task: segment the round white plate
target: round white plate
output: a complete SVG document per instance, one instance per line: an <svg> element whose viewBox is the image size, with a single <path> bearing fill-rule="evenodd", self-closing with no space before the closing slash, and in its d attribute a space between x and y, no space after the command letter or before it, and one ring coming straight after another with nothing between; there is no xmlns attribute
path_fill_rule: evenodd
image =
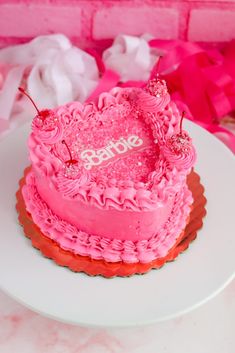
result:
<svg viewBox="0 0 235 353"><path fill-rule="evenodd" d="M198 152L198 161L195 169L200 173L205 188L208 201L207 208L208 213L204 221L204 225L197 238L185 253L181 254L174 263L169 263L159 270L154 270L143 276L136 275L129 278L121 278L107 279L100 277L90 277L84 274L74 273L66 268L56 266L54 262L43 257L40 252L33 248L29 240L24 237L23 232L17 221L17 214L15 210L15 193L18 187L18 181L22 176L24 168L28 165L26 141L31 127L26 125L12 133L0 143L0 274L0 287L15 299L33 310L53 318L70 323L84 325L114 327L138 325L146 324L175 317L197 307L218 293L233 279L235 271L235 217L234 213L235 191L235 160L231 152L217 139L201 128L190 122L185 122L186 127L192 136Z"/></svg>

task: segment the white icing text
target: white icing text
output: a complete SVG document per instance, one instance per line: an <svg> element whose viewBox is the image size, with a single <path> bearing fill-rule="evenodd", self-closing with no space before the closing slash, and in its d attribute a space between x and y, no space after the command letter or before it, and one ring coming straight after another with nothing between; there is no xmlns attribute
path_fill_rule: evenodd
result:
<svg viewBox="0 0 235 353"><path fill-rule="evenodd" d="M126 138L122 137L116 142L110 141L106 147L96 150L88 149L84 150L81 154L81 158L86 161L85 165L83 166L88 170L89 170L94 166L100 165L101 163L117 156L125 153L134 148L136 148L142 145L143 144L143 140L139 138L139 137L135 135L132 135Z"/></svg>

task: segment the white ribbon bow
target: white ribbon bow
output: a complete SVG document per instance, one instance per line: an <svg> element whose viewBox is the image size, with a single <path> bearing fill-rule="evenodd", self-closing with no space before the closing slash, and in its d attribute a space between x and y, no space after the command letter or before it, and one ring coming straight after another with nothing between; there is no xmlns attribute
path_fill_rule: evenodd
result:
<svg viewBox="0 0 235 353"><path fill-rule="evenodd" d="M137 37L125 35L118 35L114 41L111 47L104 51L103 56L103 60L107 68L109 68L115 71L120 74L121 80L124 82L128 80L147 80L154 65L157 59L157 56L154 51L148 46L148 41L151 37L147 35L144 35L140 37Z"/></svg>
<svg viewBox="0 0 235 353"><path fill-rule="evenodd" d="M27 91L35 100L39 108L51 108L76 100L83 102L97 85L99 77L99 72L95 60L91 55L76 47L72 46L71 42L63 35L58 34L38 37L28 43L10 47L0 50L0 64L11 65L0 92L0 120L10 120L10 128L28 118L33 113L33 109L25 97L16 101L18 94L18 87L24 81Z"/></svg>

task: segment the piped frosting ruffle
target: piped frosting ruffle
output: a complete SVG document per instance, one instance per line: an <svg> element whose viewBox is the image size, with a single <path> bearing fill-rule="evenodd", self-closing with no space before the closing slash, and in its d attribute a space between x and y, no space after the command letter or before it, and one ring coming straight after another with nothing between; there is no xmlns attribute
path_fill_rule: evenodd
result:
<svg viewBox="0 0 235 353"><path fill-rule="evenodd" d="M41 230L43 234L56 242L61 248L83 256L88 256L94 259L99 260L103 259L108 262L117 262L122 261L126 263L133 263L137 262L146 263L165 256L169 250L174 244L181 231L186 226L191 207L193 200L192 195L187 186L184 187L183 192L176 196L171 215L161 231L148 240L143 240L135 242L129 241L123 241L115 239L110 239L86 233L76 228L76 227L61 219L51 211L45 202L41 198L37 191L35 183L35 177L33 172L28 172L26 179L26 183L22 190L23 195L27 210L31 215L33 220Z"/></svg>

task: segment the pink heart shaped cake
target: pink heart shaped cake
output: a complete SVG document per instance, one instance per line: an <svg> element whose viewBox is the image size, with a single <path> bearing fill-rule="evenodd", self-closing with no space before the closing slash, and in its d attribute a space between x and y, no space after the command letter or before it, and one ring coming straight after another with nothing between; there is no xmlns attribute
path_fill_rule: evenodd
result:
<svg viewBox="0 0 235 353"><path fill-rule="evenodd" d="M58 243L61 248L80 255L109 262L146 263L165 256L174 245L182 231L186 227L193 202L192 194L187 185L186 180L194 165L196 157L195 149L189 136L182 128L182 117L174 102L170 101L165 81L158 78L149 82L145 88L114 88L110 92L101 94L95 102L80 103L74 102L53 110L45 110L38 113L32 124L32 132L29 138L29 152L32 168L26 179L26 184L23 188L23 195L27 210L31 215L35 224L40 228L44 235Z"/></svg>

